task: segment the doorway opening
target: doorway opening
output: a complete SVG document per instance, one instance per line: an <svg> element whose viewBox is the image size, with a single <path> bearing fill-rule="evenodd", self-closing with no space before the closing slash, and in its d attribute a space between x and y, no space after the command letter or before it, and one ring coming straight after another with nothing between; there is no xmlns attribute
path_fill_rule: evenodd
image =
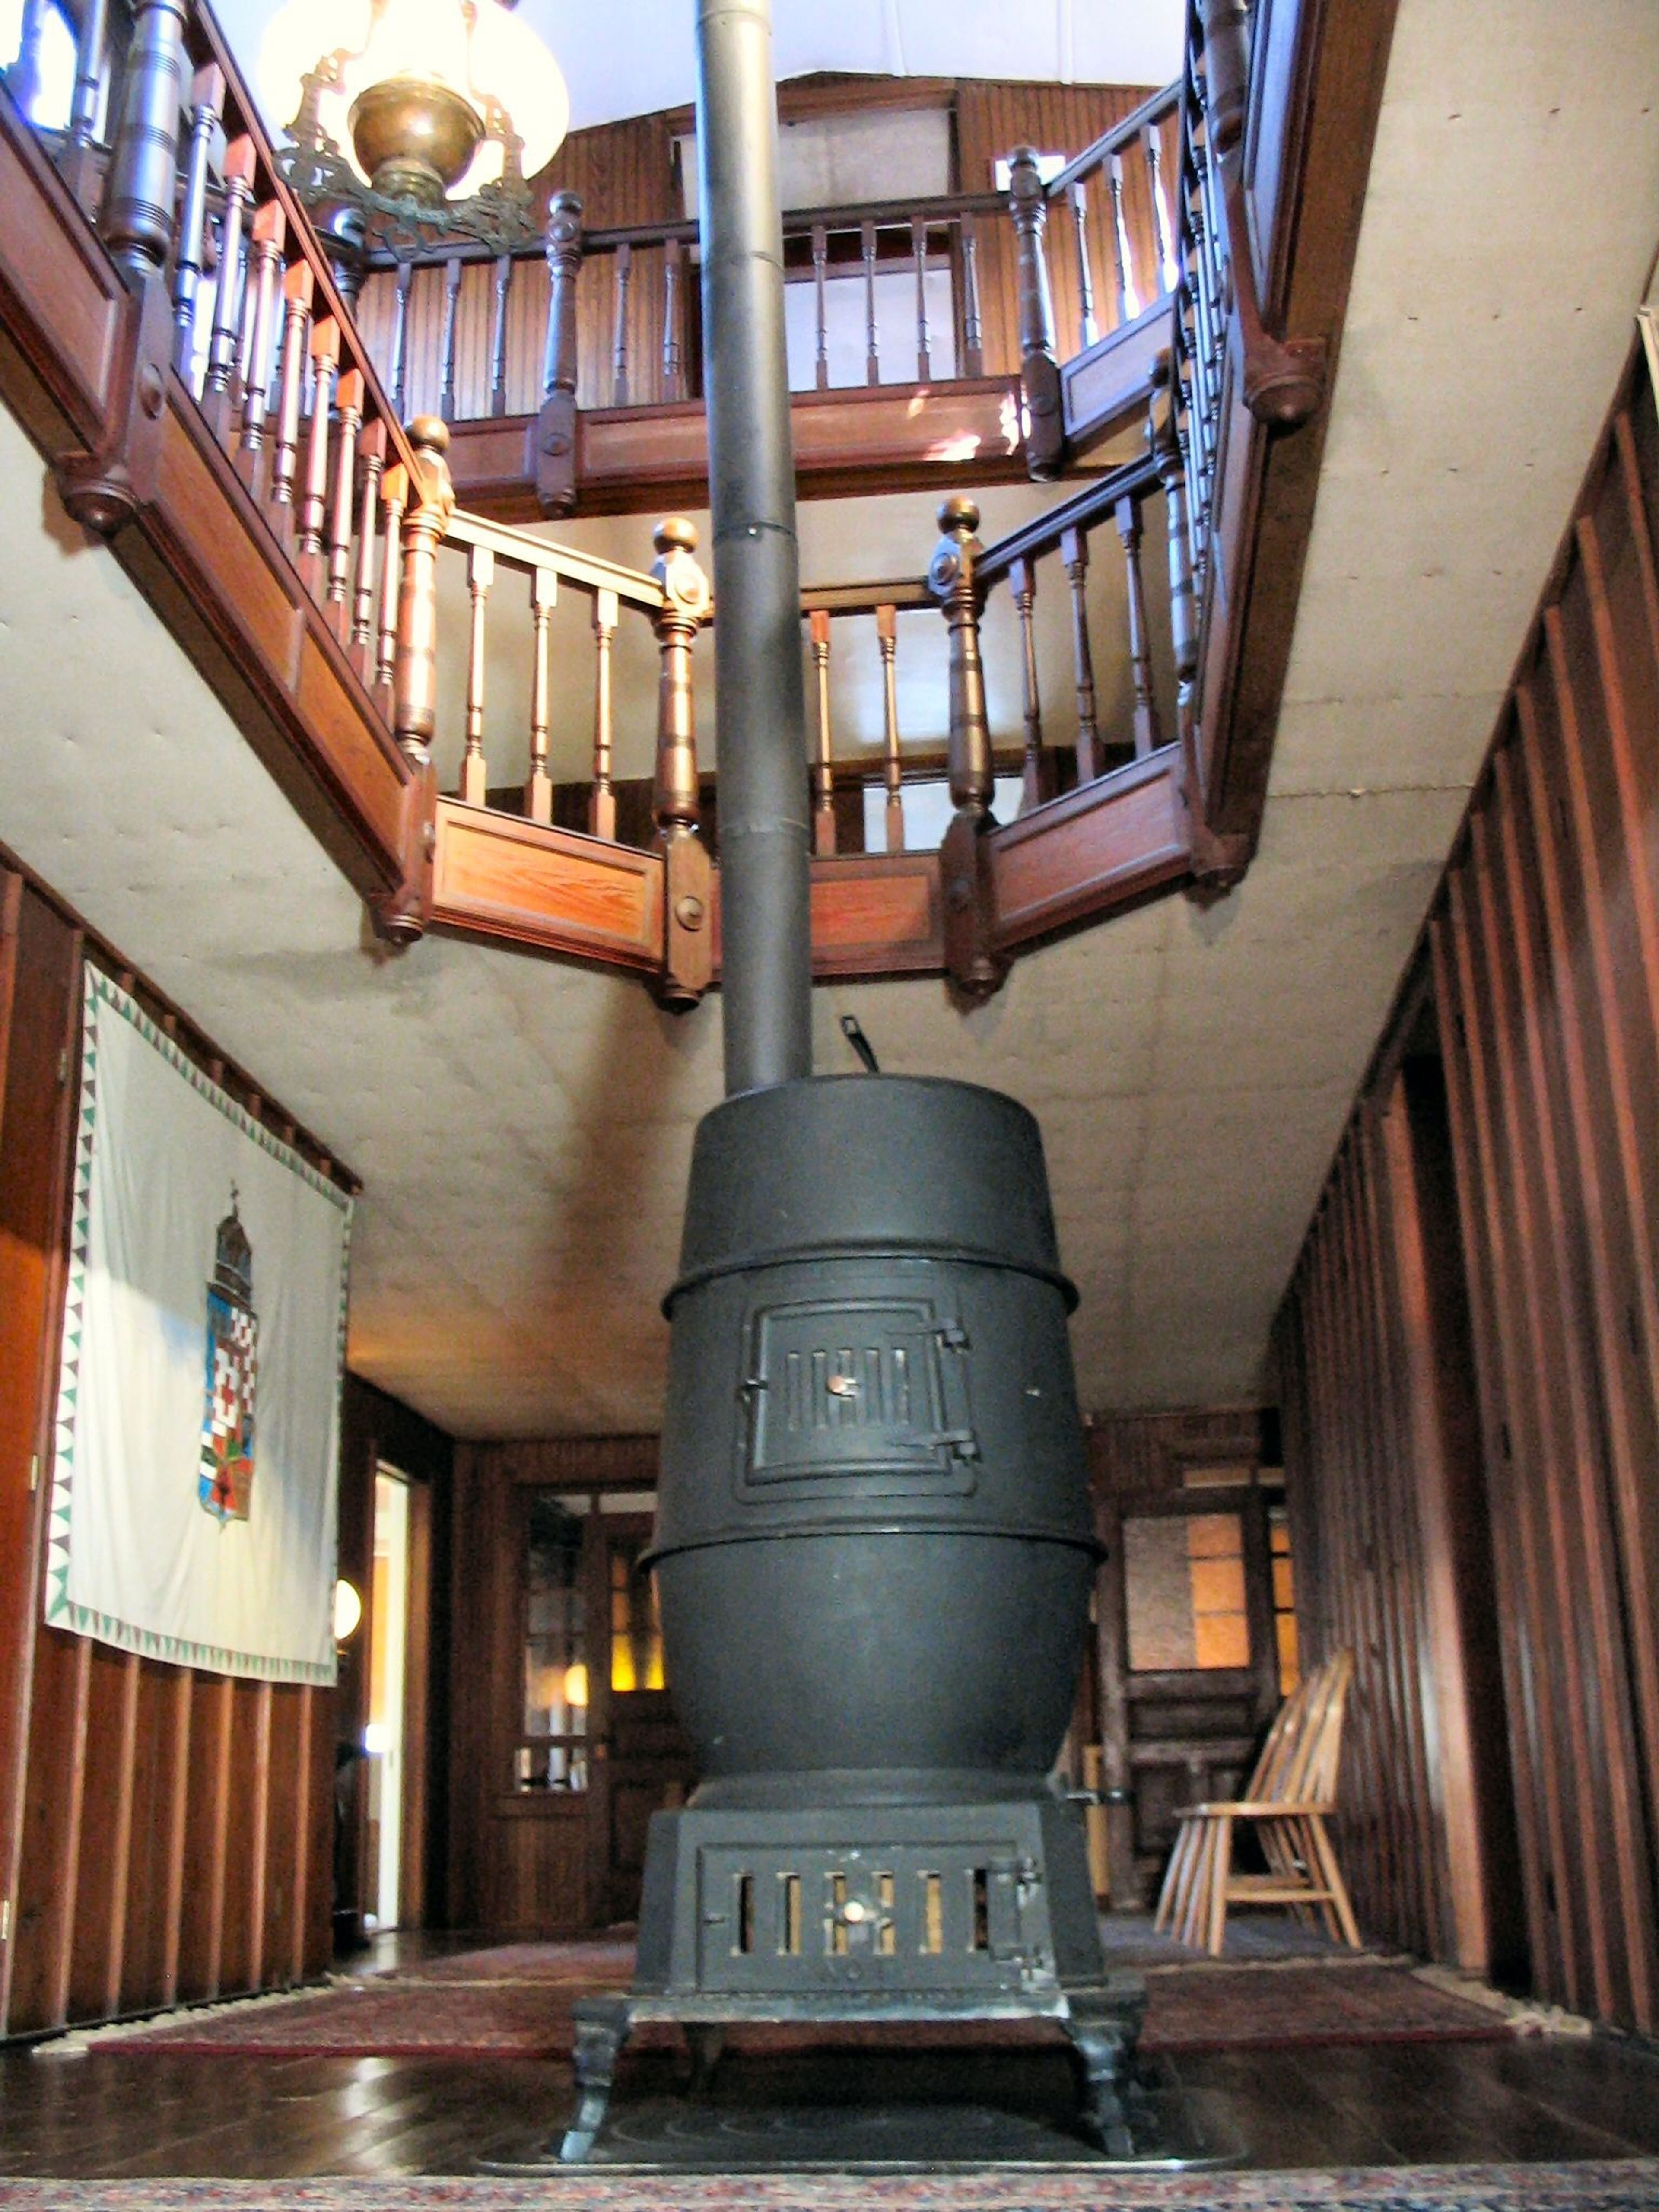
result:
<svg viewBox="0 0 1659 2212"><path fill-rule="evenodd" d="M368 1887L371 1905L365 1923L380 1931L394 1929L402 1923L409 1623L410 1510L409 1482L392 1470L381 1466L375 1475L369 1666L369 1711L364 1737L368 1782Z"/></svg>

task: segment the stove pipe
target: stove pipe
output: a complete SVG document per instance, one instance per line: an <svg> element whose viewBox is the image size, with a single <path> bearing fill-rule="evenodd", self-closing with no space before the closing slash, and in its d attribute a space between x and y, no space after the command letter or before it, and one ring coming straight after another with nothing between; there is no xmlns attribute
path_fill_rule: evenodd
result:
<svg viewBox="0 0 1659 2212"><path fill-rule="evenodd" d="M702 289L714 544L726 1091L731 1096L811 1073L809 831L806 813L805 702L799 641L799 577L784 321L784 293L769 0L700 0L698 20L698 151L702 254Z"/></svg>

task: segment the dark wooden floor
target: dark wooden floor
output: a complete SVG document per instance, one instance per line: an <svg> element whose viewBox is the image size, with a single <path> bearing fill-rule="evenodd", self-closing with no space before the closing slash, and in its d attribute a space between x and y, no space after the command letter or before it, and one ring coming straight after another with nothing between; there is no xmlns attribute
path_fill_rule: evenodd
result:
<svg viewBox="0 0 1659 2212"><path fill-rule="evenodd" d="M550 2062L136 2057L113 2041L62 2057L49 2045L0 2054L0 2173L42 2177L203 2175L244 2178L465 2172L478 2156L523 2154L562 2118L570 2095L568 2068ZM1169 2064L1179 2082L1248 2145L1248 2163L1264 2167L1436 2162L1500 2162L1659 2154L1659 2056L1614 2039L1598 2037L1184 2056ZM645 2053L635 2063L636 2086L648 2093L674 2085L674 2060ZM454 1942L383 1943L364 1963L369 1970L455 1945ZM892 2059L860 2058L873 2095L893 2094ZM1064 2054L1034 2054L1052 2072L1047 2087L1063 2105L1069 2093ZM966 2090L996 2100L997 2061L986 2057L987 2077ZM965 2094L961 2056L950 2062L948 2093ZM927 2087L925 2064L913 2057L905 2092ZM1027 2094L1044 2095L1041 2070L1025 2083Z"/></svg>

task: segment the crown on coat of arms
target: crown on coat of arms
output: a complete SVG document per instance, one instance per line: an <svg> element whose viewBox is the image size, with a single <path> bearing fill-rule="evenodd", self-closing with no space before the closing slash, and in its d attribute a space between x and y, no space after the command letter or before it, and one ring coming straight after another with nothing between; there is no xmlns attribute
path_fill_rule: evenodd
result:
<svg viewBox="0 0 1659 2212"><path fill-rule="evenodd" d="M240 1304L251 1305L252 1289L252 1246L239 1218L237 1187L231 1184L231 1210L218 1224L213 1287Z"/></svg>

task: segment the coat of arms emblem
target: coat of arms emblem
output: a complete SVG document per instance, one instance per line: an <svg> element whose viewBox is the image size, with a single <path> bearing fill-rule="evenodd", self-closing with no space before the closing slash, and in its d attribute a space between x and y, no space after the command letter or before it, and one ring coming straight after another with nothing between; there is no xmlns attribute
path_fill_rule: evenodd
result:
<svg viewBox="0 0 1659 2212"><path fill-rule="evenodd" d="M254 1467L258 1319L253 1309L252 1249L237 1211L237 1191L232 1184L230 1212L218 1224L214 1271L206 1285L205 1404L198 1468L198 1497L201 1506L223 1523L249 1518Z"/></svg>

